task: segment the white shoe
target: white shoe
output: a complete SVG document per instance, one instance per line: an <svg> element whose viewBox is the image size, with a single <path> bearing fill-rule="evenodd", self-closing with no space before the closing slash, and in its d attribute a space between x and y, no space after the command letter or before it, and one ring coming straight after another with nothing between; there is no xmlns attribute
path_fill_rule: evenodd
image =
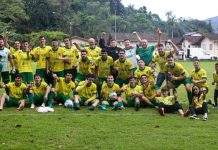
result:
<svg viewBox="0 0 218 150"><path fill-rule="evenodd" d="M198 115L193 114L195 115L191 115L190 118L191 119L200 119L196 116Z"/></svg>
<svg viewBox="0 0 218 150"><path fill-rule="evenodd" d="M45 103L41 103L43 104L40 106L45 107Z"/></svg>
<svg viewBox="0 0 218 150"><path fill-rule="evenodd" d="M33 104L32 103L30 108L33 109L35 108L35 105Z"/></svg>

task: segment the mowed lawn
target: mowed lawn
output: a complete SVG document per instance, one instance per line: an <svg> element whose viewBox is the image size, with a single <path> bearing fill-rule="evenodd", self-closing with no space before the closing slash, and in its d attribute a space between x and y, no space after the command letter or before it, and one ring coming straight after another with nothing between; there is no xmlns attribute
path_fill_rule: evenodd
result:
<svg viewBox="0 0 218 150"><path fill-rule="evenodd" d="M164 117L159 116L159 115L155 109L145 108L139 109L141 110L136 113L132 107L121 111L111 111L110 109L106 111L94 110L96 111L90 111L85 108L79 111L76 111L57 106L55 106L55 113L39 113L26 107L23 111L16 111L16 108L6 108L0 112L0 149L72 149L85 149L89 150L94 149L135 149L162 149L160 150L171 149L180 150L187 149L217 149L218 142L217 138L218 134L218 111L209 106L209 117L208 121L202 121L202 115L199 120L191 120L188 118L183 118L176 114L168 114ZM202 62L201 66L207 70L208 76L209 93L208 93L207 98L212 98L214 88L211 84L215 61L211 62ZM183 84L181 86L178 90L178 98L186 111L188 102ZM193 68L192 62L181 62L188 71L190 72Z"/></svg>

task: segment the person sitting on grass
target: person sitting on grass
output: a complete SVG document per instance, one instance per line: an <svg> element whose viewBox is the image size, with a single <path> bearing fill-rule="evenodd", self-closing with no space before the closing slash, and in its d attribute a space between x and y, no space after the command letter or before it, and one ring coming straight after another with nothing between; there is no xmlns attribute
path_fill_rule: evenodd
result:
<svg viewBox="0 0 218 150"><path fill-rule="evenodd" d="M55 90L57 91L54 99L55 99L56 102L60 105L64 104L66 108L72 108L73 106L73 102L71 96L72 93L70 92L74 92L75 84L72 80L72 74L70 73L66 73L65 76L65 78L61 77L59 77L55 74L53 74L53 78L55 79L54 82L54 86L52 88L51 93L55 92L53 91ZM51 102L53 98L54 94L50 94L49 97L49 101ZM56 86L57 83L57 88L55 89Z"/></svg>
<svg viewBox="0 0 218 150"><path fill-rule="evenodd" d="M203 121L206 121L208 118L208 112L207 103L205 101L205 93L201 91L201 89L199 85L194 85L192 88L192 105L189 106L190 114L191 114L190 119L200 119L198 118L197 117L198 114L203 114Z"/></svg>
<svg viewBox="0 0 218 150"><path fill-rule="evenodd" d="M215 66L215 72L213 74L213 80L212 85L216 85L216 87L214 91L214 101L215 103L214 108L218 108L217 102L218 94L218 63L216 63Z"/></svg>
<svg viewBox="0 0 218 150"><path fill-rule="evenodd" d="M163 115L164 117L165 113L172 113L176 111L178 111L178 113L182 116L187 116L186 114L184 115L183 109L182 107L177 100L177 91L175 90L174 89L173 96L168 96L169 90L170 89L166 88L167 87L161 89L161 95L163 95L159 97L155 97L156 100L159 105L158 106L158 111L162 117Z"/></svg>
<svg viewBox="0 0 218 150"><path fill-rule="evenodd" d="M159 108L156 106L156 102L155 100L156 94L155 85L153 80L149 80L147 75L145 74L144 73L141 77L141 80L140 80L142 88L143 95L141 99L141 102L143 102L147 105L148 105L152 108Z"/></svg>
<svg viewBox="0 0 218 150"><path fill-rule="evenodd" d="M4 84L0 86L1 88L5 88L6 92L7 90L9 94L3 93L3 94L0 100L0 110L3 110L3 107L5 103L9 105L7 106L18 106L17 109L18 110L22 110L24 108L25 104L26 92L26 88L27 88L25 84L23 83L22 82L22 76L21 74L17 74L15 77L15 82L9 82L8 84L4 85Z"/></svg>
<svg viewBox="0 0 218 150"><path fill-rule="evenodd" d="M99 104L99 100L97 98L97 87L95 83L93 83L95 76L92 74L88 74L86 80L84 81L79 82L77 89L76 87L75 98L74 102L75 104L74 109L76 110L80 110L80 104L83 105L88 106L89 110L94 110L97 105Z"/></svg>
<svg viewBox="0 0 218 150"><path fill-rule="evenodd" d="M102 84L101 93L101 105L99 105L99 107L101 110L105 110L108 108L106 108L109 104L109 106L113 106L112 110L116 110L116 108L118 108L122 106L123 106L122 100L120 96L120 88L118 84L114 83L114 79L113 75L108 75L107 78L107 82L105 82Z"/></svg>
<svg viewBox="0 0 218 150"><path fill-rule="evenodd" d="M50 87L46 82L42 81L41 82L41 78L39 74L35 74L34 77L34 83L32 84L27 88L28 96L31 106L30 108L35 108L35 103L41 104L41 105L45 107L45 105L48 105L48 107L52 107L52 101L48 101L48 95L50 91Z"/></svg>

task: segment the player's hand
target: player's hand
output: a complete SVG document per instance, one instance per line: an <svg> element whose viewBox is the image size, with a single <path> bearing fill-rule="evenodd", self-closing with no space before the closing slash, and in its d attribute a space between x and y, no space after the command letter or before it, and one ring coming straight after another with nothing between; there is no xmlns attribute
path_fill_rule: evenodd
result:
<svg viewBox="0 0 218 150"><path fill-rule="evenodd" d="M9 30L8 32L7 30L5 33L6 36L9 36L10 34Z"/></svg>
<svg viewBox="0 0 218 150"><path fill-rule="evenodd" d="M134 31L132 34L136 34L138 33Z"/></svg>
<svg viewBox="0 0 218 150"><path fill-rule="evenodd" d="M162 34L161 30L160 30L158 27L156 31L159 36L163 35Z"/></svg>
<svg viewBox="0 0 218 150"><path fill-rule="evenodd" d="M45 102L46 101L48 100L48 96L46 94L44 97Z"/></svg>
<svg viewBox="0 0 218 150"><path fill-rule="evenodd" d="M11 73L14 74L16 73L16 68L14 67L12 67L12 69Z"/></svg>
<svg viewBox="0 0 218 150"><path fill-rule="evenodd" d="M85 106L87 106L89 102L87 99L84 103Z"/></svg>
<svg viewBox="0 0 218 150"><path fill-rule="evenodd" d="M103 38L106 34L106 32L102 32L101 35Z"/></svg>

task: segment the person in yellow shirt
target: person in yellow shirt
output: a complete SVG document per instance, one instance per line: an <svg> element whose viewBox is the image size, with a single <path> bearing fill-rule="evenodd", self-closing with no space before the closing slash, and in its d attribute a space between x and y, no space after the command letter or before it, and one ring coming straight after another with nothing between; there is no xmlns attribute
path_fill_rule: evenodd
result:
<svg viewBox="0 0 218 150"><path fill-rule="evenodd" d="M123 49L119 51L119 59L114 62L114 68L118 73L117 79L116 79L115 83L119 84L119 85L121 88L123 84L128 84L129 78L133 75L132 70L132 64L130 60L126 59L125 54L125 49L124 51Z"/></svg>
<svg viewBox="0 0 218 150"><path fill-rule="evenodd" d="M174 96L168 96L169 91L166 87L161 89L162 96L158 97L155 97L156 102L157 100L158 106L158 111L161 116L164 116L166 112L167 113L172 113L176 111L178 111L178 113L182 116L187 116L183 111L183 109L181 105L177 100L177 93L175 89L173 95Z"/></svg>
<svg viewBox="0 0 218 150"><path fill-rule="evenodd" d="M113 109L115 109L117 104L119 105L117 106L121 105L122 101L121 96L120 98L121 90L118 84L114 83L114 79L113 75L108 75L107 77L107 81L102 84L101 91L101 105L99 106L101 110L106 110L107 108L105 107L109 106L113 106Z"/></svg>
<svg viewBox="0 0 218 150"><path fill-rule="evenodd" d="M1 84L1 87L6 89L7 92L8 90L8 94L4 93L3 94L0 100L0 111L3 110L3 107L5 103L9 106L18 106L17 109L17 110L21 110L23 109L25 105L26 93L26 86L23 82L22 84L22 76L19 74L17 74L15 78L15 82L9 82L8 84L4 85Z"/></svg>
<svg viewBox="0 0 218 150"><path fill-rule="evenodd" d="M55 79L55 83L53 87L52 85L52 89L51 91L56 93L54 98L56 102L60 105L64 104L65 107L69 108L73 108L73 95L75 87L75 83L72 80L72 74L68 73L66 73L64 78L62 77L58 77L55 73L53 76ZM49 101L51 101L52 100L54 95L51 95L50 93L49 97ZM68 105L69 104L71 105Z"/></svg>
<svg viewBox="0 0 218 150"><path fill-rule="evenodd" d="M153 77L154 75L153 74L154 72L151 67L147 66L145 66L145 64L143 60L141 59L139 59L138 62L138 67L134 73L134 75L137 79L139 82L141 78L141 75L146 74L149 78L149 80L151 80L155 81Z"/></svg>
<svg viewBox="0 0 218 150"><path fill-rule="evenodd" d="M35 59L33 60L37 63L36 68L36 73L39 74L42 79L46 80L46 74L47 76L46 67L46 58L48 57L48 53L50 49L51 51L51 46L47 46L46 43L46 41L45 36L41 35L39 38L39 46L33 49L33 55Z"/></svg>
<svg viewBox="0 0 218 150"><path fill-rule="evenodd" d="M79 66L78 71L77 75L75 79L76 84L77 84L81 81L84 81L89 73L90 74L91 74L91 70L92 62L90 58L88 57L87 56L87 52L86 50L82 50L81 52L81 56L78 60L79 65L78 64L78 68Z"/></svg>
<svg viewBox="0 0 218 150"><path fill-rule="evenodd" d="M125 92L125 99L123 99L124 104L129 107L135 107L135 110L138 111L140 107L140 102L143 95L142 88L140 85L137 85L137 81L136 77L130 77L129 82L129 84L125 85L120 89Z"/></svg>
<svg viewBox="0 0 218 150"><path fill-rule="evenodd" d="M173 49L172 51L166 51L163 44L158 44L157 47L158 52L156 53L155 54L152 60L158 64L159 65L159 69L160 69L157 77L157 81L155 87L157 91L158 96L159 95L161 94L161 90L160 89L166 77L165 72L165 65L167 61L166 58L169 55L173 55L178 51L178 47L170 40L168 40L167 43L170 43L168 44L172 45Z"/></svg>
<svg viewBox="0 0 218 150"><path fill-rule="evenodd" d="M18 66L19 73L22 75L22 81L26 84L33 83L33 75L32 60L34 59L33 56L32 52L30 50L29 46L29 42L27 41L23 41L22 44L22 49L23 47L22 51L17 51L14 55L15 60L17 60L19 65Z"/></svg>
<svg viewBox="0 0 218 150"><path fill-rule="evenodd" d="M43 106L48 105L48 107L52 107L52 102L49 102L48 100L48 96L50 91L50 87L46 82L42 81L41 82L41 78L39 74L35 74L34 77L34 83L29 85L28 90L28 95L29 101L31 105L30 109L31 108L35 108L35 104L39 104Z"/></svg>
<svg viewBox="0 0 218 150"><path fill-rule="evenodd" d="M203 114L203 121L206 121L208 118L208 111L207 104L205 100L205 95L201 90L200 86L198 85L194 85L192 88L192 103L189 107L190 113L191 114L190 119L200 119L196 116L199 114Z"/></svg>
<svg viewBox="0 0 218 150"><path fill-rule="evenodd" d="M75 97L74 104L75 102L74 108L75 110L79 110L80 109L80 105L88 106L89 110L94 110L97 105L99 104L99 100L97 98L97 87L95 83L93 83L95 77L94 74L88 74L87 77L85 81L80 81L76 89Z"/></svg>
<svg viewBox="0 0 218 150"><path fill-rule="evenodd" d="M57 39L53 39L52 42L52 49L49 50L47 58L46 65L47 65L46 68L47 73L51 71L52 72L58 76L59 77L64 77L64 59L63 61L64 49L61 47L59 47L59 44Z"/></svg>
<svg viewBox="0 0 218 150"><path fill-rule="evenodd" d="M77 60L79 57L78 51L76 47L71 47L71 43L70 45L71 42L69 37L65 37L64 40L65 48L64 46L65 50L63 56L64 54L64 58L68 58L64 60L64 71L65 75L67 73L71 73L72 75L72 79L74 80L77 75L77 72L78 60Z"/></svg>
<svg viewBox="0 0 218 150"><path fill-rule="evenodd" d="M192 103L191 92L191 84L190 77L188 73L181 64L174 61L173 55L168 55L167 58L167 63L165 65L166 71L165 69L167 76L167 84L166 86L170 89L177 88L182 84L184 84L187 94L188 99L190 104Z"/></svg>
<svg viewBox="0 0 218 150"><path fill-rule="evenodd" d="M218 94L218 63L216 63L215 66L215 70L213 74L213 80L212 85L215 85L216 86L214 92L214 100L215 104L214 108L218 108L217 102Z"/></svg>
<svg viewBox="0 0 218 150"><path fill-rule="evenodd" d="M194 57L193 65L195 69L192 71L191 76L191 82L194 84L198 84L201 88L201 90L205 92L206 95L208 93L207 78L207 74L205 70L206 69L201 68L200 65L200 60L196 57L195 59Z"/></svg>

